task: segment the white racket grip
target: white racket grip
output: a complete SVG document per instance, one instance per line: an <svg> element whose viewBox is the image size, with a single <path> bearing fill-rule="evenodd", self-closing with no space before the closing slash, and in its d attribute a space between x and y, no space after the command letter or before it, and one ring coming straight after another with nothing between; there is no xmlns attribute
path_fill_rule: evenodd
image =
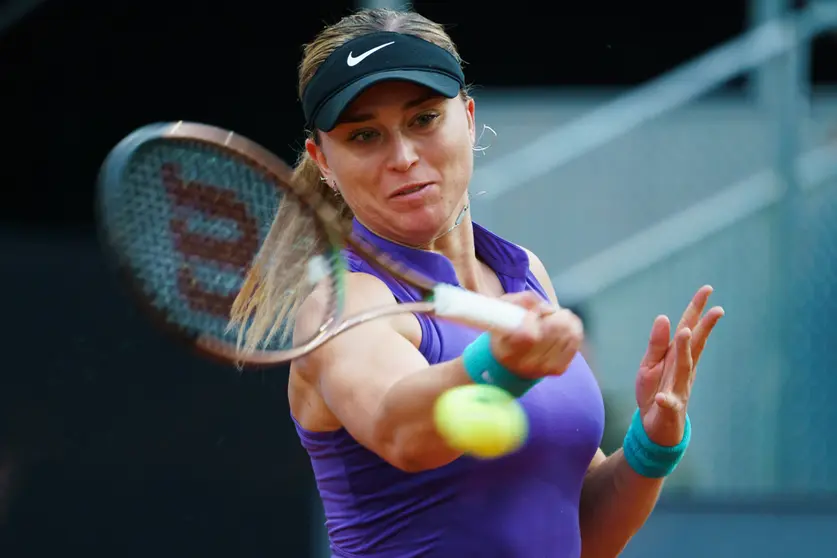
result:
<svg viewBox="0 0 837 558"><path fill-rule="evenodd" d="M437 316L459 322L463 322L473 327L488 331L511 331L517 328L522 324L527 312L524 308L501 300L484 296L453 285L440 284L434 287L434 309Z"/></svg>

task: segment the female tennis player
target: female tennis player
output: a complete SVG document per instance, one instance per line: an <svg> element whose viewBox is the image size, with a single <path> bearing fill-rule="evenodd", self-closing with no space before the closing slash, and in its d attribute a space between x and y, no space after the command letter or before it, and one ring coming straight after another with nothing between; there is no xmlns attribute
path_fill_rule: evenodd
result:
<svg viewBox="0 0 837 558"><path fill-rule="evenodd" d="M295 177L341 200L356 232L395 258L433 278L490 296L503 297L529 309L527 319L516 333L493 336L426 316L403 315L375 320L353 329L292 364L289 389L290 408L302 443L309 453L326 516L332 554L336 557L610 557L618 555L653 510L665 478L675 468L688 444L690 428L686 408L698 357L723 311L718 307L703 313L712 288L702 287L688 306L671 341L670 322L662 315L654 323L636 381L637 411L622 449L606 457L599 448L605 419L600 389L578 349L582 336L580 322L571 312L560 309L545 268L536 256L471 221L468 192L475 151L475 101L469 96L456 47L441 26L415 13L364 9L323 30L304 50L299 87L309 135ZM502 371L495 382L517 396L531 424L524 446L500 459L482 460L462 455L446 445L435 430L431 412L438 397L452 387L485 382L479 366ZM416 299L417 293L350 252L346 313ZM322 324L317 292L295 306L286 304L287 292L259 291L242 322L251 317L250 347L275 324L276 308L294 308L295 333L306 338ZM292 204L278 210L287 231L298 231L304 218ZM288 270L276 266L254 280L273 281ZM267 240L265 254L285 242L281 233Z"/></svg>

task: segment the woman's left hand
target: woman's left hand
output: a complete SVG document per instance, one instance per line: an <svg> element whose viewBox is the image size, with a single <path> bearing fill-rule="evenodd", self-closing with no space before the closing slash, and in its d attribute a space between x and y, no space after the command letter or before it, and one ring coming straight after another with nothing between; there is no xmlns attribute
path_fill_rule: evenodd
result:
<svg viewBox="0 0 837 558"><path fill-rule="evenodd" d="M699 359L709 336L724 313L721 307L713 307L704 314L704 309L713 290L709 285L699 289L686 309L671 339L671 324L667 316L658 316L653 324L647 351L641 362L636 382L636 396L644 429L650 440L658 445L669 447L679 444L684 435L687 407Z"/></svg>

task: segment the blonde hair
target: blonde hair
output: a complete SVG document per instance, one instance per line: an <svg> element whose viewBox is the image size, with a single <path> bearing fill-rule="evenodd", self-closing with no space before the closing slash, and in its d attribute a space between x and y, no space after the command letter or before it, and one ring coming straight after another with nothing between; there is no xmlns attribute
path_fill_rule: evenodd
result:
<svg viewBox="0 0 837 558"><path fill-rule="evenodd" d="M292 317L310 291L306 278L306 264L312 256L322 251L326 243L314 220L293 199L283 199L280 205L268 235L259 252L232 307L230 329L238 328L238 348L244 353L266 346L278 335L283 343L292 334ZM447 50L462 65L462 61L455 45L443 27L414 12L385 9L365 9L348 16L322 30L310 44L305 45L298 75L298 92L300 97L320 66L332 52L348 41L369 33L388 31L414 35ZM293 178L299 187L319 189L324 196L333 196L328 184L323 181L318 165L303 148L296 165ZM341 198L335 198L342 219L352 221L352 212ZM307 132L311 139L318 141L317 132L313 130ZM299 242L310 238L313 242Z"/></svg>

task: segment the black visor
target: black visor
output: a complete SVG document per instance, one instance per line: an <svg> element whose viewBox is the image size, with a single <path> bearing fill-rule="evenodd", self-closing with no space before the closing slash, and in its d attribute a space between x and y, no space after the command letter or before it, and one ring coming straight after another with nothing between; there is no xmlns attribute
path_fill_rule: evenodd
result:
<svg viewBox="0 0 837 558"><path fill-rule="evenodd" d="M355 98L372 85L387 80L409 81L426 87L448 98L456 97L464 85L464 76L458 61L446 50L412 35L390 32L380 32L366 35L350 41L335 50L320 67L303 93L302 104L308 129L328 132L336 126L342 113Z"/></svg>

